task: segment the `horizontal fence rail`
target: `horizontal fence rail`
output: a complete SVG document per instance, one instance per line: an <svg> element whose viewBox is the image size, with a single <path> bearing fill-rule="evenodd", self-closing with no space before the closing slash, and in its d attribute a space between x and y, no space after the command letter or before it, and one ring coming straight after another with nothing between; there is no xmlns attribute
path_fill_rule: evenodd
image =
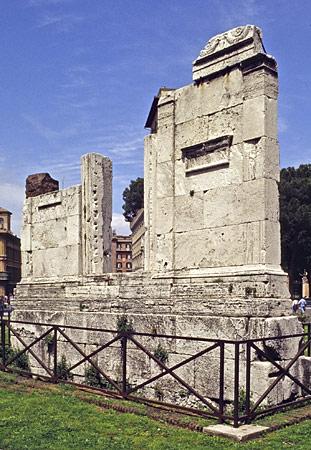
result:
<svg viewBox="0 0 311 450"><path fill-rule="evenodd" d="M54 383L63 382L99 390L115 397L147 403L205 417L214 417L220 422L231 423L236 427L245 423L250 423L259 416L311 401L311 324L304 324L304 333L242 340L216 339L156 333L137 332L126 324L118 330L26 321L12 320L8 317L1 317L1 351L0 370L20 373L27 376L35 376ZM156 384L165 378L174 383L165 388L173 399L166 402ZM147 366L139 366L139 361L148 361ZM202 376L200 383L196 378L199 370ZM255 384L259 372L262 378ZM115 356L107 356L109 349ZM278 394L281 398L286 391L286 397L279 400ZM106 354L106 360L99 359ZM266 369L266 376L260 373ZM155 341L159 344L155 350ZM177 352L177 345L182 349ZM187 398L186 404L182 399Z"/></svg>

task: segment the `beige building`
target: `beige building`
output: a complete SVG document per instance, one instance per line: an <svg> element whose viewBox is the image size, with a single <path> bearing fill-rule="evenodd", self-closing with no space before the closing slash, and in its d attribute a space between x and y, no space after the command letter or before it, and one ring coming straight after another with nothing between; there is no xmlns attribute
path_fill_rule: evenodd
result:
<svg viewBox="0 0 311 450"><path fill-rule="evenodd" d="M130 224L131 232L132 230L132 263L133 271L145 268L144 267L144 236L145 232L144 219L144 210L142 207L137 213Z"/></svg>
<svg viewBox="0 0 311 450"><path fill-rule="evenodd" d="M11 212L5 209L0 207L0 295L7 295L12 294L16 284L20 281L21 275L21 262L20 239L11 232Z"/></svg>
<svg viewBox="0 0 311 450"><path fill-rule="evenodd" d="M132 241L131 236L113 235L112 240L111 252L112 264L112 272L132 272Z"/></svg>

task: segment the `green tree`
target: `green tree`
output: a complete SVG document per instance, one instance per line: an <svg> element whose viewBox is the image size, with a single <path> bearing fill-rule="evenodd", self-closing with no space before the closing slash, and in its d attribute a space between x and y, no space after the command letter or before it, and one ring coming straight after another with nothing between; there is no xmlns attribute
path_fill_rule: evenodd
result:
<svg viewBox="0 0 311 450"><path fill-rule="evenodd" d="M122 207L124 211L123 215L124 215L126 221L131 222L139 209L144 207L144 179L139 177L135 180L131 180L129 187L126 188L123 193L123 197L124 203Z"/></svg>
<svg viewBox="0 0 311 450"><path fill-rule="evenodd" d="M299 275L305 268L309 273L311 269L311 163L305 165L301 165L297 168L290 167L281 170L280 183L280 212L281 234L282 258L282 268L289 273L291 287L294 280L299 279Z"/></svg>

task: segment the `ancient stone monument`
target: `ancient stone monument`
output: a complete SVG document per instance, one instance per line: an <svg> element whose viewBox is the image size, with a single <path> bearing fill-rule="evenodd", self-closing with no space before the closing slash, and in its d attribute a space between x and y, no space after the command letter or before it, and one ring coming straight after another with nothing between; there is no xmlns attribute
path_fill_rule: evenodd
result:
<svg viewBox="0 0 311 450"><path fill-rule="evenodd" d="M23 278L17 289L18 309L15 314L17 319L100 327L115 329L118 317L125 313L137 331L178 335L187 335L221 339L242 339L302 332L297 317L291 316L286 274L280 269L280 236L278 210L279 151L277 137L277 66L274 58L265 54L260 29L249 25L231 30L210 40L193 63L193 83L178 89L161 88L154 100L146 124L152 131L145 141L145 272L129 274L110 274L111 164L108 159L93 153L82 158L82 185L26 199L22 239L23 261ZM198 389L206 390L207 366L209 370L209 385L218 375L217 357L206 356L188 366L184 377ZM267 378L272 369L271 363L255 360L252 390L258 397L266 385L257 382ZM175 343L170 349L170 362L176 362L195 351L192 344ZM149 358L138 359L131 373L137 382L153 371ZM119 349L99 355L108 372L113 376ZM292 395L292 384L287 383L273 395L272 402L280 402ZM296 340L278 350L285 362L294 356L298 345ZM74 334L85 347L85 351L92 351L95 342L85 342L83 332ZM233 354L227 354L226 370L232 374ZM169 397L175 388L164 384L163 390ZM227 399L232 399L232 389L228 387L225 394ZM137 350L130 348L127 352L136 358Z"/></svg>
<svg viewBox="0 0 311 450"><path fill-rule="evenodd" d="M67 189L58 190L58 182L50 178L48 174L41 174L33 175L27 178L26 191L31 193L25 201L23 218L22 241L22 276L24 282L32 283L41 279L53 281L91 274L100 274L111 272L111 263L110 252L111 246L112 190L112 165L110 160L98 154L93 153L83 156L81 161L82 185L71 187ZM28 188L35 183L35 189ZM47 186L47 178L51 187Z"/></svg>
<svg viewBox="0 0 311 450"><path fill-rule="evenodd" d="M155 272L182 272L191 276L223 276L242 274L256 275L270 274L285 278L280 266L280 238L278 210L279 153L277 138L277 95L278 89L276 63L272 57L266 55L263 49L260 30L253 26L237 28L210 40L193 63L193 84L175 90L161 89L152 106L147 122L152 131L146 138L145 162L146 168L145 220L147 229L146 246L146 269Z"/></svg>

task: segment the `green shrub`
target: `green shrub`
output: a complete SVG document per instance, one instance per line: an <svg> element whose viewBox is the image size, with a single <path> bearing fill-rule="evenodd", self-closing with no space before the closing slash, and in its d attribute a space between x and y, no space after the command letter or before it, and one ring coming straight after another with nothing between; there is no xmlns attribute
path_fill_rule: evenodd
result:
<svg viewBox="0 0 311 450"><path fill-rule="evenodd" d="M92 366L90 366L85 369L85 383L89 386L102 388L102 379L103 378L98 370L96 370L96 368Z"/></svg>
<svg viewBox="0 0 311 450"><path fill-rule="evenodd" d="M125 332L130 333L134 331L133 324L131 320L130 321L126 315L123 315L117 319L117 331L120 333Z"/></svg>
<svg viewBox="0 0 311 450"><path fill-rule="evenodd" d="M115 388L108 380L106 380L94 366L90 366L85 369L85 382L88 386L105 389L112 390L116 389Z"/></svg>
<svg viewBox="0 0 311 450"><path fill-rule="evenodd" d="M67 381L68 380L73 380L73 373L72 375L69 371L69 367L65 356L63 355L62 354L61 360L57 365L57 376L59 379Z"/></svg>
<svg viewBox="0 0 311 450"><path fill-rule="evenodd" d="M50 334L48 334L44 339L44 344L47 345L47 350L49 354L53 353L54 351L54 336Z"/></svg>
<svg viewBox="0 0 311 450"><path fill-rule="evenodd" d="M26 351L25 353L18 355L14 361L9 366L13 367L30 372L30 367L28 354L27 356ZM17 349L14 348L10 346L6 346L6 361L8 361L18 354L21 350ZM2 349L0 346L0 358L2 358Z"/></svg>
<svg viewBox="0 0 311 450"><path fill-rule="evenodd" d="M158 344L158 345L154 352L154 356L164 364L168 361L168 353L165 349L165 348L160 345L162 344Z"/></svg>

